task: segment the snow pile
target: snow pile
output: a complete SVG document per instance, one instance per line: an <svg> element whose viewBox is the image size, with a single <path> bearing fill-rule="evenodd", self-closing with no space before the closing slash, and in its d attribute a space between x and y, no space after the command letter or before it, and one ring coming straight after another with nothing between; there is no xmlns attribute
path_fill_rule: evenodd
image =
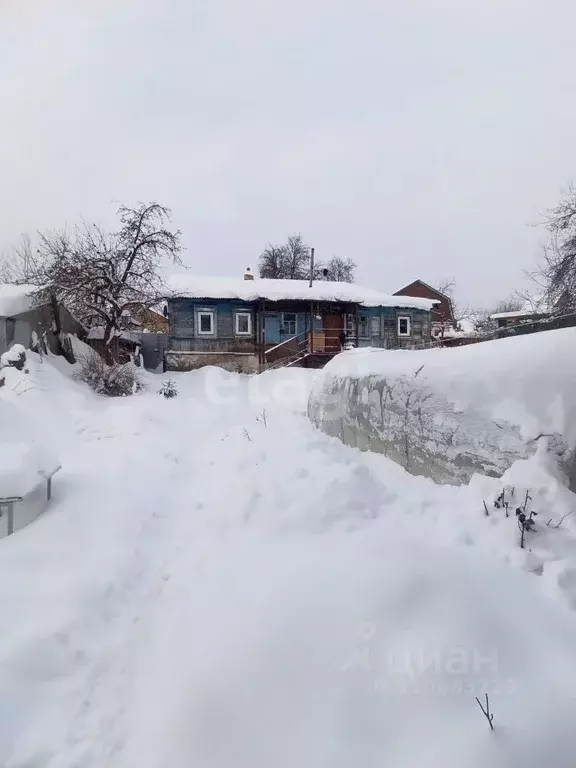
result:
<svg viewBox="0 0 576 768"><path fill-rule="evenodd" d="M38 387L33 372L29 375L10 367L2 371L5 381L0 391L0 498L23 497L30 493L60 469L60 464L53 451L47 446L45 437L39 429L34 415L27 411L27 391Z"/></svg>
<svg viewBox="0 0 576 768"><path fill-rule="evenodd" d="M366 306L407 307L430 310L436 302L428 299L400 296L392 296L353 284L344 282L315 281L311 288L308 281L302 280L267 279L258 278L251 280L183 275L173 275L168 282L168 295L174 297L224 299L236 299L246 301L255 301L262 298L271 301L291 300L347 302L357 303Z"/></svg>
<svg viewBox="0 0 576 768"><path fill-rule="evenodd" d="M122 400L101 398L71 379L68 364L49 355L43 366L30 355L32 387L19 396L9 387L7 398L25 402L25 410L63 460L50 513L0 545L0 685L0 766L144 768L201 766L207 768L306 768L363 766L469 768L573 768L576 741L573 719L576 684L576 541L573 515L554 527L576 504L544 451L514 464L501 480L476 475L468 486L452 487L414 476L381 455L355 450L313 428L304 415L306 396L315 372L287 368L248 378L209 368L187 374L171 373L181 394L168 402L157 394L160 378L145 374L150 390ZM492 504L505 483L520 500L529 488L540 516L525 550L519 549L517 522ZM492 733L474 698L488 694L495 728Z"/></svg>
<svg viewBox="0 0 576 768"><path fill-rule="evenodd" d="M60 467L56 459L37 443L5 441L2 436L0 440L0 498L22 498L33 491L44 481L51 477Z"/></svg>
<svg viewBox="0 0 576 768"><path fill-rule="evenodd" d="M4 367L11 366L21 368L23 368L26 358L26 351L23 345L19 344L14 344L9 350L0 355L0 369Z"/></svg>
<svg viewBox="0 0 576 768"><path fill-rule="evenodd" d="M7 317L14 316L28 311L34 306L35 300L35 296L38 292L38 287L31 285L22 285L0 284L0 316Z"/></svg>
<svg viewBox="0 0 576 768"><path fill-rule="evenodd" d="M576 441L576 360L572 352L576 339L576 329L570 328L450 349L432 349L420 352L408 351L354 350L341 354L327 365L310 399L308 415L321 429L351 445L383 453L401 464L413 474L424 474L440 482L465 482L476 472L499 475L517 459L533 455L540 439L546 440L549 448L570 472Z"/></svg>

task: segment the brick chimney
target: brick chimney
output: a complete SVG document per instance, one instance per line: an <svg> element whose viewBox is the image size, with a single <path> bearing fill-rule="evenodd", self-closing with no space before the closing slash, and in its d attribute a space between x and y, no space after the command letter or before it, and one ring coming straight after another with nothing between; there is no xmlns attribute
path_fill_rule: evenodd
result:
<svg viewBox="0 0 576 768"><path fill-rule="evenodd" d="M247 267L244 274L244 280L254 280L254 277L251 271L251 267Z"/></svg>

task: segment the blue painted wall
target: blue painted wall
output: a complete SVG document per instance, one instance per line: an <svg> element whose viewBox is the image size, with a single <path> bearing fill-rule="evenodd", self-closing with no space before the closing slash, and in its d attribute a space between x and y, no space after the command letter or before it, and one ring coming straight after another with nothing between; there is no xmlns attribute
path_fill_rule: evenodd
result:
<svg viewBox="0 0 576 768"><path fill-rule="evenodd" d="M233 300L196 299L179 298L168 301L170 321L170 335L173 340L191 340L194 348L217 344L223 350L227 342L231 345L253 345L256 338L257 303ZM424 341L430 339L430 311L398 307L362 307L358 309L359 323L359 345L394 348ZM303 312L290 313L267 311L263 317L267 344L277 344L295 335L302 334L309 330L310 314ZM252 332L250 336L236 334L235 315L237 311L250 312L252 316ZM214 334L198 334L198 311L214 311ZM410 317L410 337L399 338L398 333L398 316ZM314 329L322 329L322 320L313 316ZM288 322L286 314L295 316L295 322ZM352 334L355 340L355 328Z"/></svg>

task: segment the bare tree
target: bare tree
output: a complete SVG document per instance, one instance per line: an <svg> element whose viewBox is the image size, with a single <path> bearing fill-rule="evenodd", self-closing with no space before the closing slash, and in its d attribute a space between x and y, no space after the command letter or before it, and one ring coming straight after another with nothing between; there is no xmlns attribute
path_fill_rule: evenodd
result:
<svg viewBox="0 0 576 768"><path fill-rule="evenodd" d="M259 262L259 271L260 277L282 279L305 279L309 276L310 264L310 249L304 242L302 234L294 234L289 236L286 245L268 245L261 255Z"/></svg>
<svg viewBox="0 0 576 768"><path fill-rule="evenodd" d="M288 279L304 279L309 275L310 267L310 249L304 242L301 234L289 235L286 246L288 273Z"/></svg>
<svg viewBox="0 0 576 768"><path fill-rule="evenodd" d="M456 285L454 278L449 279L445 279L441 280L436 289L438 291L443 294L451 300L455 291Z"/></svg>
<svg viewBox="0 0 576 768"><path fill-rule="evenodd" d="M269 244L261 254L259 262L259 273L261 278L281 279L286 277L287 271L287 254L285 246L281 246Z"/></svg>
<svg viewBox="0 0 576 768"><path fill-rule="evenodd" d="M470 319L472 320L475 330L479 333L488 335L494 333L498 328L497 320L492 320L491 316L495 314L521 311L526 303L520 295L510 295L510 296L495 303L493 307L488 309L476 309L471 311Z"/></svg>
<svg viewBox="0 0 576 768"><path fill-rule="evenodd" d="M524 305L524 301L519 297L512 295L497 302L491 312L491 314L514 312L521 311Z"/></svg>
<svg viewBox="0 0 576 768"><path fill-rule="evenodd" d="M448 301L450 306L451 316L447 316L433 311L433 327L436 332L435 335L443 339L447 332L455 327L459 328L462 321L471 319L472 311L469 305L464 305L456 301L454 297L456 286L456 281L453 278L440 281L436 288L437 291L445 296Z"/></svg>
<svg viewBox="0 0 576 768"><path fill-rule="evenodd" d="M120 226L118 232L110 234L97 225L84 222L70 233L60 232L39 235L39 247L23 272L22 279L36 285L49 294L52 300L64 303L79 320L89 327L98 326L102 328L105 347L111 360L111 340L125 328L132 309L152 306L162 298L164 292L159 270L166 259L181 265L180 231L172 232L169 228L170 210L156 203L151 203L132 208L121 206L118 211Z"/></svg>
<svg viewBox="0 0 576 768"><path fill-rule="evenodd" d="M26 282L28 276L36 265L36 257L32 245L32 241L29 235L23 234L20 240L12 249L10 253L4 253L0 255L0 282L14 284L22 284Z"/></svg>
<svg viewBox="0 0 576 768"><path fill-rule="evenodd" d="M557 314L571 313L576 311L576 186L572 184L562 193L559 204L545 215L545 223L550 235L549 243L544 250L544 258L540 269L530 275L539 287L544 290L547 307Z"/></svg>
<svg viewBox="0 0 576 768"><path fill-rule="evenodd" d="M325 267L327 271L327 277L328 281L346 282L350 283L354 282L357 265L352 258L345 258L337 256L333 256Z"/></svg>

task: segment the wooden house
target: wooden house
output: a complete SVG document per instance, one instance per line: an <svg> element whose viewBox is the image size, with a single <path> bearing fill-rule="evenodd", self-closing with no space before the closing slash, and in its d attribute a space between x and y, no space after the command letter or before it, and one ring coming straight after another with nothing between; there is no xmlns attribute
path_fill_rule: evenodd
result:
<svg viewBox="0 0 576 768"><path fill-rule="evenodd" d="M432 335L444 335L444 332L451 327L456 329L456 323L453 303L450 297L421 280L417 279L396 292L393 296L409 296L433 300L435 303L432 309Z"/></svg>
<svg viewBox="0 0 576 768"><path fill-rule="evenodd" d="M490 319L496 322L499 329L503 329L528 323L532 323L549 318L551 313L538 311L528 308L523 310L495 313L490 315Z"/></svg>
<svg viewBox="0 0 576 768"><path fill-rule="evenodd" d="M207 365L217 365L233 370L250 372L283 365L321 366L346 346L367 346L393 349L426 345L430 341L432 300L407 297L394 297L348 283L292 280L254 279L248 269L243 279L193 277L186 275L174 276L169 282L168 310L169 334L166 366L167 370L187 370Z"/></svg>

